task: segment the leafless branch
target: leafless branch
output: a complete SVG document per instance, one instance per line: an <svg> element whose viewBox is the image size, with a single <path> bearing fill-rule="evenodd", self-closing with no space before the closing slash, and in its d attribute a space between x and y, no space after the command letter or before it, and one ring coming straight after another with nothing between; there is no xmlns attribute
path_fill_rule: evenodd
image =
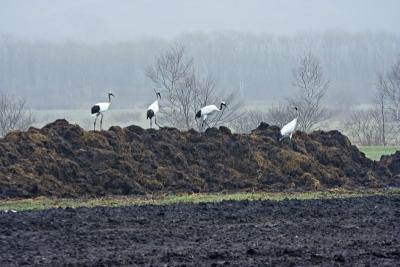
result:
<svg viewBox="0 0 400 267"><path fill-rule="evenodd" d="M210 76L203 78L197 73L194 67L193 59L185 56L184 47L180 45L176 45L163 53L158 57L154 65L146 69L146 75L149 77L156 87L161 88L164 96L162 102L160 112L160 118L164 123L181 129L200 128L200 122L196 122L195 117L196 112L203 106L211 104L218 104L221 100L225 100L228 104L229 108L222 113L209 119L209 125L216 126L220 124L228 123L236 118L241 103L233 92L225 97L221 97L216 89L214 79Z"/></svg>
<svg viewBox="0 0 400 267"><path fill-rule="evenodd" d="M323 76L323 71L318 59L308 52L300 61L299 67L293 70L293 75L294 79L293 84L298 90L297 94L287 99L288 106L297 106L300 111L300 116L298 121L299 129L308 132L314 129L316 125L322 121L327 119L330 115L328 111L323 105L323 101L329 86L329 81L326 81Z"/></svg>
<svg viewBox="0 0 400 267"><path fill-rule="evenodd" d="M10 131L15 130L25 130L34 123L34 118L31 112L26 105L26 100L23 98L19 99L15 99L9 96L5 95L0 95L0 136L3 136Z"/></svg>

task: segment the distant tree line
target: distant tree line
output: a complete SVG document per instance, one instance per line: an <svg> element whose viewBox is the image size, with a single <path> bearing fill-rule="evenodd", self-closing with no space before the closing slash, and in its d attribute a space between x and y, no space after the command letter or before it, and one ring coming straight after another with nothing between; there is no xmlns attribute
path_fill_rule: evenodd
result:
<svg viewBox="0 0 400 267"><path fill-rule="evenodd" d="M125 96L114 103L114 107L129 108L137 103L151 100L152 96L148 89L154 85L142 70L152 64L159 54L175 43L184 45L188 57L196 59L193 63L195 69L205 77L212 75L216 86L225 91L240 89L241 98L247 102L262 100L270 104L291 93L293 79L291 71L305 52L310 51L323 67L325 76L330 79L330 89L327 93L328 105L345 105L353 103L365 103L369 101L377 72L382 72L392 65L400 50L400 36L391 34L371 33L354 34L335 32L319 34L301 34L290 37L271 35L256 35L236 33L190 34L182 35L173 40L153 39L149 38L136 41L90 45L71 42L62 43L30 42L7 36L0 37L0 92L13 94L27 99L33 108L64 108L84 108L92 104L93 100L103 97L104 93L110 89L120 96Z"/></svg>

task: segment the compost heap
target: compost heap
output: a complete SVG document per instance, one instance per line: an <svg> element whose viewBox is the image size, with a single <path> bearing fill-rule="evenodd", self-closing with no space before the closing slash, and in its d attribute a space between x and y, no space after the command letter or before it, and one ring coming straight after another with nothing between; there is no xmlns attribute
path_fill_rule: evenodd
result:
<svg viewBox="0 0 400 267"><path fill-rule="evenodd" d="M400 152L391 157L384 157L380 163L372 161L351 144L348 138L337 131L316 131L308 135L297 131L290 146L288 142L277 142L280 135L278 127L263 123L250 134L232 134L230 130L224 127L207 129L204 134L193 130L182 132L174 128L152 129L145 130L137 126L131 126L124 128L112 127L107 131L96 132L84 130L77 125L70 124L65 120L58 120L40 129L32 128L25 132L18 131L10 133L0 140L0 198L47 196L66 197L166 193L238 191L263 190L275 191L282 190L310 190L340 187L347 188L398 186L400 170L399 160Z"/></svg>

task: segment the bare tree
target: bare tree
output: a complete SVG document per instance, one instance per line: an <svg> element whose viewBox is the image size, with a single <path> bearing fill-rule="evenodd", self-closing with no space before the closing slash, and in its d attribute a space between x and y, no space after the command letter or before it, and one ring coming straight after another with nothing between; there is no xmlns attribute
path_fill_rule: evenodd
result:
<svg viewBox="0 0 400 267"><path fill-rule="evenodd" d="M349 136L352 141L358 144L363 145L395 145L398 141L397 135L393 124L389 124L384 120L387 116L387 112L383 109L381 103L377 103L377 104L365 110L361 110L353 111L350 116L348 120L345 124L345 131Z"/></svg>
<svg viewBox="0 0 400 267"><path fill-rule="evenodd" d="M190 128L189 117L191 105L191 101L196 97L196 80L192 59L186 59L184 56L184 47L177 45L160 55L157 59L155 65L146 69L146 74L157 87L163 90L163 99L164 106L161 111L161 115L166 123L176 126L178 128Z"/></svg>
<svg viewBox="0 0 400 267"><path fill-rule="evenodd" d="M19 99L15 99L4 94L0 96L0 136L3 136L10 131L15 130L25 130L34 123L34 118L30 110L27 108L26 101L24 98Z"/></svg>
<svg viewBox="0 0 400 267"><path fill-rule="evenodd" d="M380 94L384 101L386 99L385 107L389 112L389 118L393 123L397 125L397 131L400 132L400 59L393 65L389 71L385 74L378 74L378 80L377 87Z"/></svg>
<svg viewBox="0 0 400 267"><path fill-rule="evenodd" d="M310 53L308 53L300 60L300 64L297 68L293 70L293 75L294 79L293 84L299 90L295 96L288 98L288 104L291 106L297 106L300 111L300 116L298 121L299 129L309 133L317 124L329 117L329 112L323 105L323 100L329 86L329 82L324 79L322 68L319 62L319 60Z"/></svg>
<svg viewBox="0 0 400 267"><path fill-rule="evenodd" d="M194 68L193 59L186 57L184 47L180 45L175 46L161 54L157 59L155 64L146 69L146 74L157 88L161 89L164 95L160 112L160 117L163 122L180 129L200 128L200 122L196 122L195 117L196 112L203 106L211 104L216 104L223 100L228 103L228 109L214 117L209 119L209 124L213 126L224 123L228 123L236 119L239 108L242 105L234 93L229 94L225 97L221 97L216 89L214 80L210 75L205 78L201 78Z"/></svg>
<svg viewBox="0 0 400 267"><path fill-rule="evenodd" d="M386 146L386 136L387 132L386 125L386 115L387 111L386 102L386 95L385 91L382 86L381 88L379 81L378 84L377 89L375 95L375 100L376 106L375 108L377 117L376 119L379 123L380 131L379 131L381 135L380 138L380 144L384 146Z"/></svg>
<svg viewBox="0 0 400 267"><path fill-rule="evenodd" d="M381 134L379 131L380 127L379 122L375 119L380 116L373 110L371 109L369 110L353 111L349 119L346 124L347 131L353 141L354 142L360 145L376 145L380 144Z"/></svg>

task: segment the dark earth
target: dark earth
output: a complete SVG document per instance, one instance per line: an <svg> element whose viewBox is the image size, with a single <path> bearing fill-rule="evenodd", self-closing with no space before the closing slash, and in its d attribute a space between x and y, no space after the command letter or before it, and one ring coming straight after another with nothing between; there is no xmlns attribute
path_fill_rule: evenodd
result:
<svg viewBox="0 0 400 267"><path fill-rule="evenodd" d="M56 209L30 212L0 213L0 266L32 265L49 266L103 266L118 265L161 266L299 266L400 266L400 195L388 195L357 198L301 201L297 200L286 200L281 202L267 201L226 201L219 203L181 204L162 206L135 206L114 208L100 207L96 208Z"/></svg>
<svg viewBox="0 0 400 267"><path fill-rule="evenodd" d="M96 132L84 130L77 125L71 124L64 120L57 120L40 129L32 128L25 132L14 131L0 139L0 198L28 198L40 196L65 197L94 197L108 195L141 195L157 193L177 193L239 191L294 191L323 190L333 188L355 189L400 186L400 151L394 155L385 157L380 161L372 161L350 143L349 139L338 131L316 131L309 134L299 132L295 132L291 146L288 141L278 142L280 136L279 127L263 123L250 134L234 134L227 127L209 128L203 134L194 130L182 131L173 128L151 129L146 130L134 125L124 128L112 127L107 131Z"/></svg>

